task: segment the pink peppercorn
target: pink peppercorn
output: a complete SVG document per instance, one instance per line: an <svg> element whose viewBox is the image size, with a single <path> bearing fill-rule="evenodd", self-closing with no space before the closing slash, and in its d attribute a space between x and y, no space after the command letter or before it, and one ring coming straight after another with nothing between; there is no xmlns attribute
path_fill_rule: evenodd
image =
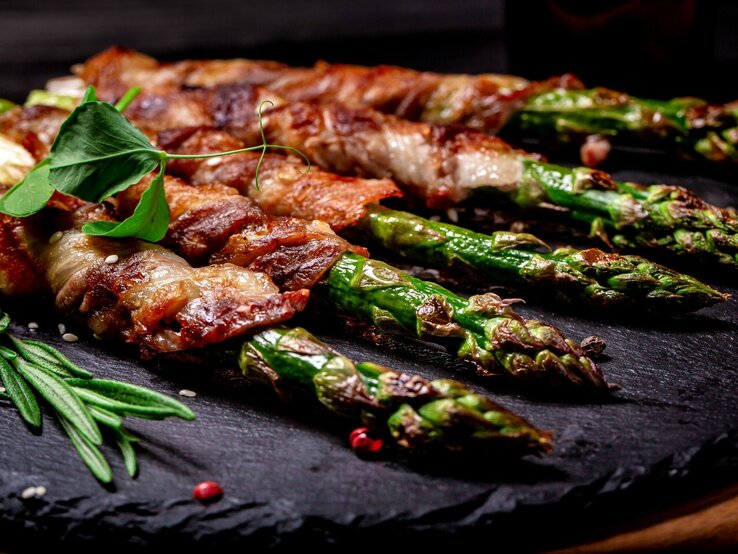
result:
<svg viewBox="0 0 738 554"><path fill-rule="evenodd" d="M206 503L217 501L222 497L224 492L221 486L216 481L203 481L195 486L193 490L193 497L196 499Z"/></svg>
<svg viewBox="0 0 738 554"><path fill-rule="evenodd" d="M354 451L360 454L373 454L378 452L382 449L383 445L382 439L374 439L370 436L368 427L360 427L353 430L349 436L349 441L351 446Z"/></svg>

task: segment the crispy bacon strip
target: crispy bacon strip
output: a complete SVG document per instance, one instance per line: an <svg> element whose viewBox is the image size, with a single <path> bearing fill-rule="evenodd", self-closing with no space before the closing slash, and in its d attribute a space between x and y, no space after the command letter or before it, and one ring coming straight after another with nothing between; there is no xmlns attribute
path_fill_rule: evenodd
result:
<svg viewBox="0 0 738 554"><path fill-rule="evenodd" d="M217 182L235 188L243 195L252 198L270 215L298 217L309 220L320 220L330 225L333 230L338 231L356 224L366 215L368 205L390 197L400 196L401 192L393 182L387 179L364 179L340 176L314 167L308 172L306 166L302 162L276 155L266 154L259 171L261 190L257 189L255 179L259 153L246 153L213 159L171 160L167 171L184 178L194 186ZM189 128L165 131L156 138L159 147L169 152L180 154L219 152L243 148L245 144L226 132L210 128Z"/></svg>
<svg viewBox="0 0 738 554"><path fill-rule="evenodd" d="M228 60L187 60L175 63L162 63L140 53L122 48L112 48L95 56L77 68L76 73L87 82L96 85L101 93L110 99L116 99L132 86L145 84L148 91L160 94L170 92L181 87L212 87L225 84L243 84L260 85L291 101L336 101L352 107L368 107L403 118L434 123L462 124L489 132L498 132L513 112L530 96L554 88L582 88L582 84L570 74L540 82L529 82L519 77L491 74L471 75L424 72L393 66L368 67L320 62L311 68L295 68L273 62L238 59Z"/></svg>
<svg viewBox="0 0 738 554"><path fill-rule="evenodd" d="M377 178L391 178L425 202L431 208L449 207L465 199L480 186L496 188L505 193L518 188L523 169L523 159L539 157L512 148L502 140L465 127L410 122L366 108L354 109L335 103L317 104L294 102L280 105L264 113L264 126L269 142L292 146L302 151L323 169L343 174L355 174ZM208 90L183 90L162 95L143 95L127 114L137 124L151 133L163 130L173 122L183 126L208 124L220 127L247 144L260 143L261 137L256 114L259 106L256 101L264 95L249 86L232 85ZM216 97L238 98L238 109L213 111ZM152 114L141 106L158 105L157 114ZM194 110L183 108L196 103L200 108L193 117Z"/></svg>
<svg viewBox="0 0 738 554"><path fill-rule="evenodd" d="M33 282L38 292L43 287L36 281L22 282L28 275L26 268L13 263L13 259L24 259L29 267L45 278L45 288L55 296L57 307L64 313L83 316L92 331L103 336L117 337L139 346L144 356L203 346L238 336L255 329L287 320L306 305L309 293L305 289L281 293L266 274L225 263L194 269L185 260L160 246L133 240L115 240L86 236L78 229L84 221L110 218L105 207L86 205L79 207L77 201L70 200L74 211L47 209L33 217L22 220L1 218L0 237L17 236L21 228L23 240L11 244L3 243L2 276L10 276L10 286L3 283L2 294L19 294Z"/></svg>
<svg viewBox="0 0 738 554"><path fill-rule="evenodd" d="M365 255L365 249L353 246L333 233L325 223L284 217L270 217L251 199L240 195L236 189L225 185L213 184L193 187L174 177L166 176L165 188L172 219L164 243L192 263L231 263L268 274L284 290L294 290L312 287L347 249ZM126 217L132 212L147 184L145 180L117 195L119 217Z"/></svg>

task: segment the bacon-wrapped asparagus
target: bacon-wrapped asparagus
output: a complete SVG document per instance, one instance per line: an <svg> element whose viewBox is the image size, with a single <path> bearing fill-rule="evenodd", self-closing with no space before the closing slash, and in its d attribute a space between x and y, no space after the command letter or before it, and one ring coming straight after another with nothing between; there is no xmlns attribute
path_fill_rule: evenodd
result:
<svg viewBox="0 0 738 554"><path fill-rule="evenodd" d="M225 340L282 321L304 306L307 290L279 294L266 276L227 263L193 269L180 258L156 245L86 237L75 228L89 218L109 217L104 207L85 205L59 197L37 217L23 220L1 216L0 236L11 235L24 238L22 243L3 244L0 260L0 295L13 296L54 292L57 306L67 314L85 314L92 331L140 345L143 355L172 352ZM269 382L280 392L290 389L295 394L316 397L330 410L366 423L401 449L414 450L441 447L452 451L494 448L501 455L543 454L551 450L551 434L540 431L524 419L452 380L428 381L416 375L394 371L368 362L355 364L315 339L305 329L271 329L257 334L244 344L240 363L248 380ZM138 406L119 402L110 408L129 416ZM24 268L36 269L40 278L28 282ZM81 389L94 380L76 380ZM108 482L111 478L103 472L101 479ZM92 400L103 398L92 391ZM158 418L168 413L160 410Z"/></svg>
<svg viewBox="0 0 738 554"><path fill-rule="evenodd" d="M675 258L691 259L733 268L738 267L738 218L734 210L712 206L685 188L665 185L644 185L615 182L607 173L586 168L568 168L543 162L539 157L511 148L501 140L470 129L410 122L368 109L351 109L338 104L289 103L270 110L264 116L268 140L300 149L320 166L331 171L392 179L414 196L421 198L431 209L453 206L467 200L488 196L488 203L501 199L523 208L548 212L572 224L587 223L598 236L622 249L645 250ZM259 141L260 133L256 112L261 94L250 87L230 87L206 91L183 91L160 97L143 97L128 113L136 123L151 130L160 129L157 122L163 110L168 114L167 121L181 125L214 125L222 127L248 144ZM181 108L184 103L193 103L200 108L196 115ZM239 107L229 111L222 105Z"/></svg>
<svg viewBox="0 0 738 554"><path fill-rule="evenodd" d="M259 156L252 152L216 159L175 159L168 166L169 170L195 184L223 183L254 199L270 214L324 220L336 231L358 225L374 241L395 252L414 260L464 272L476 272L502 284L532 286L555 294L556 299L609 308L621 306L664 312L686 312L720 301L724 296L696 280L639 257L608 254L596 249L582 251L566 249L551 253L536 251L543 243L532 235L500 232L487 236L451 225L432 221L405 212L380 210L368 206L374 202L400 193L391 181L343 177L317 169L308 172L300 162L269 154L263 160L260 173L262 188L256 188L255 179ZM226 132L205 128L185 128L162 132L156 139L162 148L176 154L206 153L239 149L245 145ZM10 136L36 145L40 156L47 150L46 143L53 135L43 120L48 117L54 122L59 121L59 109L32 107L12 114L6 121L0 116L0 123ZM21 148L25 156L15 156L14 166L27 172L33 165L34 159ZM44 129L43 139L37 138L32 129Z"/></svg>
<svg viewBox="0 0 738 554"><path fill-rule="evenodd" d="M2 216L0 236L14 238L13 243L4 243L0 265L1 294L15 296L51 292L60 311L78 317L84 317L93 333L107 337L117 337L139 346L143 355L173 352L218 342L287 320L305 307L310 291L303 289L281 293L266 274L249 270L232 264L223 264L194 268L183 259L159 246L132 240L117 240L86 236L78 228L89 219L112 219L103 206L89 205L60 197L54 204L57 209L48 209L37 216L23 220Z"/></svg>
<svg viewBox="0 0 738 554"><path fill-rule="evenodd" d="M649 143L675 150L686 157L729 163L738 163L738 113L728 105L711 104L696 98L677 98L667 101L636 98L622 92L601 88L587 89L569 74L543 82L529 82L522 78L503 75L445 75L390 66L367 67L319 62L313 68L296 68L273 62L237 59L204 61L191 60L170 64L161 63L135 51L114 47L94 57L79 67L78 72L86 81L98 83L115 95L123 94L128 87L148 82L160 92L170 91L178 86L205 87L238 83L264 86L290 101L337 101L352 107L368 107L404 118L431 123L466 125L488 133L496 133L503 130L512 134L561 141L580 140L592 135L627 142ZM605 158L606 154L591 155L592 149L583 139L582 156L584 162L594 164Z"/></svg>
<svg viewBox="0 0 738 554"><path fill-rule="evenodd" d="M433 283L416 279L389 265L352 252L348 247L329 264L320 263L321 268L329 267L316 288L329 307L374 324L382 332L402 332L458 345L458 356L473 363L482 375L501 374L519 379L556 385L606 389L607 385L599 369L576 343L564 337L559 330L540 321L524 319L510 308L511 301L490 293L465 299ZM215 262L245 265L265 271L278 281L285 265L290 265L292 259L277 257L277 263L260 261L253 255L275 242L261 239L274 229L308 224L289 218L270 218L266 215L243 217L244 213L254 214L261 209L251 200L239 195L235 189L221 185L193 187L173 177L166 177L165 182L167 201L173 206L170 227L164 242L179 254L189 257L191 244L198 244L197 257ZM136 204L146 185L141 182L118 195L120 217L127 216ZM310 269L311 259L299 257L302 262L294 269L304 266ZM232 209L234 202L240 203L240 209ZM222 229L230 229L228 238Z"/></svg>
<svg viewBox="0 0 738 554"><path fill-rule="evenodd" d="M323 219L337 231L356 224L371 240L396 253L416 261L465 272L481 274L499 283L530 286L553 293L560 299L570 302L584 302L592 306L612 308L619 306L665 312L681 312L693 310L727 298L695 279L639 257L606 253L597 249L562 249L548 253L535 251L544 243L532 235L503 232L484 235L453 225L433 221L405 212L368 207L370 201L380 199L374 194L384 181L341 177L319 170L307 174L302 163L268 154L261 171L262 189L257 189L254 181L259 156L250 152L222 159L216 164L201 159L173 160L168 169L196 186L216 182L231 186L254 199L269 213ZM204 128L188 128L162 132L157 139L161 147L176 153L214 152L240 149L244 144L225 132ZM358 222L354 214L364 214Z"/></svg>

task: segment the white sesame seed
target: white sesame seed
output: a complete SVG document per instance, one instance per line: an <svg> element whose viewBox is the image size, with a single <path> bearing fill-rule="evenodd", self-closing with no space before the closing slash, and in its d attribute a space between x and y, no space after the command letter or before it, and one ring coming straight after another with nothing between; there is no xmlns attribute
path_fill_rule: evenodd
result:
<svg viewBox="0 0 738 554"><path fill-rule="evenodd" d="M439 215L431 215L429 218L431 221L440 222L441 218Z"/></svg>
<svg viewBox="0 0 738 554"><path fill-rule="evenodd" d="M58 327L59 333L62 335L66 333L66 328L65 324L61 323L57 325L59 326Z"/></svg>
<svg viewBox="0 0 738 554"><path fill-rule="evenodd" d="M56 231L58 232L53 233L49 239L49 244L53 244L59 241L61 238L63 234L61 231Z"/></svg>
<svg viewBox="0 0 738 554"><path fill-rule="evenodd" d="M28 323L28 329L31 330L36 330L39 328L39 324L36 322L33 321Z"/></svg>
<svg viewBox="0 0 738 554"><path fill-rule="evenodd" d="M179 395L185 397L189 398L193 398L197 396L197 393L191 390L187 389L183 389L179 391Z"/></svg>
<svg viewBox="0 0 738 554"><path fill-rule="evenodd" d="M62 335L62 339L67 342L74 342L78 341L78 336L72 333L65 333Z"/></svg>
<svg viewBox="0 0 738 554"><path fill-rule="evenodd" d="M93 337L98 340L103 340L103 337L100 335L94 332Z"/></svg>
<svg viewBox="0 0 738 554"><path fill-rule="evenodd" d="M6 388L2 386L0 386L0 393L4 393L6 392Z"/></svg>
<svg viewBox="0 0 738 554"><path fill-rule="evenodd" d="M36 495L36 487L32 486L30 486L23 490L20 495L22 499L27 500L35 497Z"/></svg>
<svg viewBox="0 0 738 554"><path fill-rule="evenodd" d="M35 488L35 494L36 498L40 498L46 495L47 491L46 487L42 486L38 486L36 487Z"/></svg>
<svg viewBox="0 0 738 554"><path fill-rule="evenodd" d="M108 256L104 260L106 264L113 264L117 263L119 259L118 255L113 254Z"/></svg>
<svg viewBox="0 0 738 554"><path fill-rule="evenodd" d="M458 215L458 211L454 208L449 208L446 213L449 220L453 223L458 223L459 219Z"/></svg>

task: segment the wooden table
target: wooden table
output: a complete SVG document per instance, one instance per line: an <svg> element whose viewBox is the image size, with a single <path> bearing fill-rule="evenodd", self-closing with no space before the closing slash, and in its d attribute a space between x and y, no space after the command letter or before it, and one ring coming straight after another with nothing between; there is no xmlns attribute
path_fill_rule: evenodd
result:
<svg viewBox="0 0 738 554"><path fill-rule="evenodd" d="M546 554L610 553L654 551L738 551L738 483L719 491L708 494L642 520L619 527L614 534L600 540L550 551Z"/></svg>

